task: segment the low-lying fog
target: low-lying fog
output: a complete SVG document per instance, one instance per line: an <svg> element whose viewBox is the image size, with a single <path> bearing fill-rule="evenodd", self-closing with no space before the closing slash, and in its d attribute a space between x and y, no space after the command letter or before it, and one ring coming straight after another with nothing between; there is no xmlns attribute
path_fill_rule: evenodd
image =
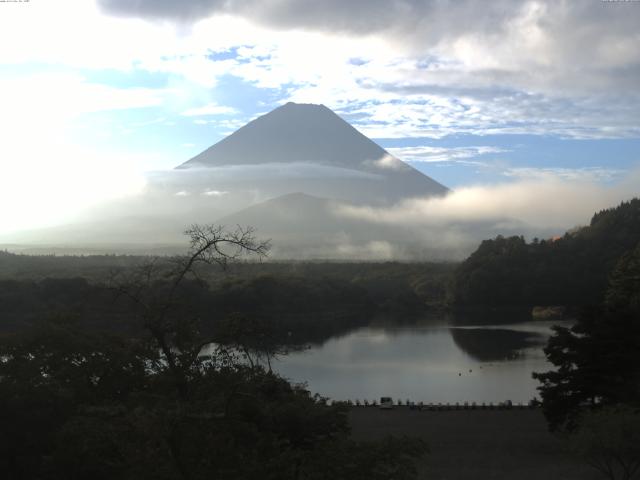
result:
<svg viewBox="0 0 640 480"><path fill-rule="evenodd" d="M610 207L637 194L640 177L637 172L621 183L605 186L596 182L564 179L550 175L532 180L513 181L508 183L460 188L441 196L403 198L402 184L391 185L388 177L353 169L299 162L183 169L149 173L142 192L91 208L67 224L45 229L17 232L0 236L1 244L18 244L24 247L65 247L116 250L162 246L171 249L186 245L181 232L191 223L221 223L233 227L237 224L255 226L260 237L273 239L272 258L297 258L433 260L462 258L470 253L482 239L501 234L545 238L563 234L568 229L587 224L595 211Z"/></svg>

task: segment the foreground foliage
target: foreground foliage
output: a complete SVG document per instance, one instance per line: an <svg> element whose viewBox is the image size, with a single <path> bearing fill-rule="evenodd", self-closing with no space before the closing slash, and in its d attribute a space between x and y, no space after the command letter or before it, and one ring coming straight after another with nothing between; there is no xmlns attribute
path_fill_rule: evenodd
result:
<svg viewBox="0 0 640 480"><path fill-rule="evenodd" d="M227 233L223 229L195 227L188 231L192 247L187 255L177 259L173 269L156 269L152 263L141 265L138 270L114 279L112 288L128 299L142 333L134 336L85 329L82 321L65 316L38 324L33 328L0 338L0 471L9 479L211 479L409 479L415 477L414 459L425 453L425 445L417 440L389 438L383 442L356 443L350 439L345 407L326 405L324 400L264 369L259 363L245 361L256 352L269 354L276 343L263 341L269 332L261 322L233 323L244 319L230 319L225 346L211 344L212 339L200 330L198 316L189 316L180 305L191 286L186 277L197 276L198 264L224 264L241 253L265 254L268 245L256 241L249 229Z"/></svg>
<svg viewBox="0 0 640 480"><path fill-rule="evenodd" d="M0 365L0 465L7 478L155 478L247 478L310 478L412 478L414 473L412 460L425 451L421 442L390 439L381 444L357 444L349 440L345 407L325 405L323 400L261 368L246 366L225 351L217 351L215 356L201 357L183 372L186 384L179 383L152 341L148 343L81 331L72 321L46 322L34 331L3 339L0 350L3 361Z"/></svg>
<svg viewBox="0 0 640 480"><path fill-rule="evenodd" d="M623 256L612 273L603 305L584 312L572 328L556 328L545 349L548 358L557 370L533 374L543 384L539 388L543 401L543 408L551 429L566 432L573 450L608 479L632 480L640 468L640 336L640 243L636 248Z"/></svg>
<svg viewBox="0 0 640 480"><path fill-rule="evenodd" d="M624 404L640 407L640 297L640 243L634 250L624 255L612 274L604 303L601 307L587 309L572 328L555 327L555 334L551 337L545 350L547 358L557 369L544 373L533 374L542 384L539 388L542 396L544 412L552 429L562 428L573 429L578 425L580 416L585 409Z"/></svg>
<svg viewBox="0 0 640 480"><path fill-rule="evenodd" d="M570 437L571 447L578 454L589 464L610 480L632 480L640 470L640 411L626 407L613 407L586 413L581 419L580 429Z"/></svg>

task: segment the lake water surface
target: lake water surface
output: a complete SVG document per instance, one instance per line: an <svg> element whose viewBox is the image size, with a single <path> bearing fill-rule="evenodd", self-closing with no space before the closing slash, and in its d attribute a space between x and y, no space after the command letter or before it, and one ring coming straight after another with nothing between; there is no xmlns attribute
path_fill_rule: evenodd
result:
<svg viewBox="0 0 640 480"><path fill-rule="evenodd" d="M337 338L333 338L318 346L280 358L273 366L279 373L294 382L307 382L310 391L336 400L378 400L382 396L426 402L498 402L509 399L515 402L527 402L537 395L538 382L531 378L532 371L545 371L550 369L542 350L554 324L567 323L554 321L482 326L460 326L426 324L422 325L383 327L364 327Z"/></svg>

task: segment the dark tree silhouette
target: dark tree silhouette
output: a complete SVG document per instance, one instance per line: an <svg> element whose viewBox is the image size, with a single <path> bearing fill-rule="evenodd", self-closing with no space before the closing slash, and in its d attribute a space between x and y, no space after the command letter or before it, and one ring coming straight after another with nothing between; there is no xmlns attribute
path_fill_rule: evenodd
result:
<svg viewBox="0 0 640 480"><path fill-rule="evenodd" d="M578 454L590 465L610 480L631 480L640 469L640 412L636 409L616 407L618 408L609 408L587 413L581 420L580 429L570 437L570 443L573 451Z"/></svg>
<svg viewBox="0 0 640 480"><path fill-rule="evenodd" d="M575 429L585 409L624 404L640 406L640 365L638 361L640 350L640 243L635 249L622 257L610 278L610 286L606 294L606 300L601 307L586 309L572 328L555 327L555 333L549 340L545 353L557 370L533 374L542 384L539 388L542 396L544 412L552 429L561 428Z"/></svg>
<svg viewBox="0 0 640 480"><path fill-rule="evenodd" d="M186 280L190 277L198 278L198 264L216 264L223 268L227 268L228 264L246 255L254 255L261 259L267 255L270 246L269 242L256 239L253 227L239 227L232 231L228 231L222 226L194 224L184 232L189 239L190 248L187 254L173 259L172 265L168 267L155 259L144 263L129 272L114 275L111 280L111 288L132 301L142 322L142 327L148 331L162 353L161 361L165 362L174 379L180 395L185 398L188 394L188 382L190 373L198 361L203 348L213 342L214 338L202 338L197 318L185 317L184 309L179 309L180 298L184 299Z"/></svg>

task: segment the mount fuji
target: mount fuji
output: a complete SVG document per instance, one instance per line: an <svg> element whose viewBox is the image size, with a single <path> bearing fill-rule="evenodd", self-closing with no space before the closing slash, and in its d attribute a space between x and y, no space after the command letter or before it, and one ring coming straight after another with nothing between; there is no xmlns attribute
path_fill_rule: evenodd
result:
<svg viewBox="0 0 640 480"><path fill-rule="evenodd" d="M362 134L324 105L288 103L254 120L177 168L183 171L196 170L215 183L216 179L205 172L217 172L221 186L226 172L235 170L244 173L234 180L250 184L268 198L296 192L357 203L389 204L411 197L420 197L446 194L447 188L393 156Z"/></svg>
<svg viewBox="0 0 640 480"><path fill-rule="evenodd" d="M3 243L34 243L66 247L67 251L88 249L108 251L115 245L121 246L118 251L134 248L136 252L185 245L181 232L191 223L214 223L231 226L250 225L256 228L259 236L273 239L273 257L286 258L442 258L441 254L431 256L429 242L422 231L402 229L342 214L345 206L387 207L412 198L439 197L447 194L447 188L393 156L323 105L288 103L244 125L232 134L172 170L148 173L145 191L138 196L122 199L92 210L79 222L1 239Z"/></svg>

